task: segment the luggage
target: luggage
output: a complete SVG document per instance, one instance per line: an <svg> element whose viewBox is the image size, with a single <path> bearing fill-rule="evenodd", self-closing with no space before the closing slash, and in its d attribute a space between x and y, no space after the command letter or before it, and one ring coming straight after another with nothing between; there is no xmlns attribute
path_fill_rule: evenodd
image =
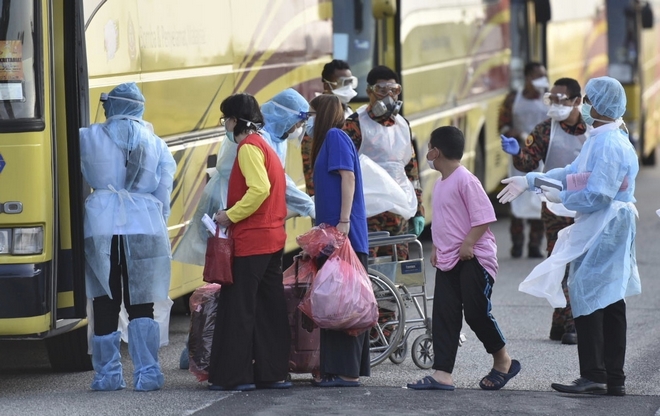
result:
<svg viewBox="0 0 660 416"><path fill-rule="evenodd" d="M189 299L190 307L191 319L188 343L189 365L189 371L194 374L199 382L204 381L208 379L208 369L210 362L211 348L215 324L218 301L220 293L220 285L211 283L196 289Z"/></svg>
<svg viewBox="0 0 660 416"><path fill-rule="evenodd" d="M314 260L310 259L304 260L296 255L293 265L284 272L284 290L291 333L291 344L289 362L289 372L294 373L307 373L318 374L320 362L320 332L310 319L299 310L298 306L309 287L316 270Z"/></svg>

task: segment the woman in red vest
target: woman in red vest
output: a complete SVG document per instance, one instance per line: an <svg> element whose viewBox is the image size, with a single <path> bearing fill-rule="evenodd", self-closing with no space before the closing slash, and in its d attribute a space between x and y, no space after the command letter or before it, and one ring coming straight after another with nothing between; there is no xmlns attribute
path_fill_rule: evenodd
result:
<svg viewBox="0 0 660 416"><path fill-rule="evenodd" d="M290 335L282 278L282 258L286 237L284 225L287 212L285 200L285 175L280 158L258 132L264 122L258 103L252 95L242 93L230 96L221 103L222 122L228 139L238 144L237 156L230 175L228 190L228 210L219 210L214 219L220 226L227 227L234 242L233 285L222 287L218 306L209 373L209 389L246 391L258 388L289 388L292 384L287 381Z"/></svg>

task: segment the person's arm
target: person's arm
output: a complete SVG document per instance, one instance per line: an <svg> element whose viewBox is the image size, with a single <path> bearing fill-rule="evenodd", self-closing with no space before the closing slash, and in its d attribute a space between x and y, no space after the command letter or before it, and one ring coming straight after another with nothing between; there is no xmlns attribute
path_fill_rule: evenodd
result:
<svg viewBox="0 0 660 416"><path fill-rule="evenodd" d="M337 170L341 178L341 205L339 222L336 228L341 232L348 234L350 227L350 218L354 196L355 190L355 175L353 171L345 170Z"/></svg>
<svg viewBox="0 0 660 416"><path fill-rule="evenodd" d="M286 179L286 196L285 194L287 209L303 217L307 216L314 217L315 211L315 206L310 196L298 189L298 188L294 181L287 175L285 175Z"/></svg>
<svg viewBox="0 0 660 416"><path fill-rule="evenodd" d="M157 169L157 173L160 177L159 183L157 189L151 194L155 197L162 203L162 213L165 223L167 223L170 214L171 194L173 186L173 180L176 170L176 163L168 147L162 139L158 138L160 146L160 158Z"/></svg>
<svg viewBox="0 0 660 416"><path fill-rule="evenodd" d="M226 215L232 223L237 223L253 214L270 194L270 190L271 186L265 164L265 157L262 151L257 146L246 144L239 149L237 159L242 173L245 178L248 189L244 196L232 207L226 211Z"/></svg>
<svg viewBox="0 0 660 416"><path fill-rule="evenodd" d="M538 168L540 162L544 160L547 154L550 137L550 123L546 120L535 127L531 134L530 134L521 147L520 151L517 155L513 155L513 164L516 169L525 172L531 172Z"/></svg>
<svg viewBox="0 0 660 416"><path fill-rule="evenodd" d="M472 227L466 236L459 250L459 258L463 261L472 259L474 256L474 246L479 239L481 238L488 228L489 223L484 224Z"/></svg>
<svg viewBox="0 0 660 416"><path fill-rule="evenodd" d="M419 169L414 146L412 139L412 132L410 129L411 144L412 152L412 156L410 160L405 167L405 171L408 178L411 182L415 191L417 199L417 211L414 217L424 217L425 212L422 203L422 192L421 185L419 177Z"/></svg>

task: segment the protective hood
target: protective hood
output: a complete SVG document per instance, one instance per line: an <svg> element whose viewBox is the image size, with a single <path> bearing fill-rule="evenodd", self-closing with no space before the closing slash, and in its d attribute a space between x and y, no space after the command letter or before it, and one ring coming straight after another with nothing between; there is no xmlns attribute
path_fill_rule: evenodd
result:
<svg viewBox="0 0 660 416"><path fill-rule="evenodd" d="M269 101L262 105L261 110L265 120L265 125L264 129L274 141L286 139L285 134L295 124L306 119L306 114L309 109L309 103L296 91L290 88L276 95Z"/></svg>

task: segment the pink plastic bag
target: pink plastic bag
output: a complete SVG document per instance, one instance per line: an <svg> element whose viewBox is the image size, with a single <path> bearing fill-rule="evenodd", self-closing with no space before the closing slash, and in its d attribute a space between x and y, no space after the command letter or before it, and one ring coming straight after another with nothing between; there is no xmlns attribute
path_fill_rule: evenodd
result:
<svg viewBox="0 0 660 416"><path fill-rule="evenodd" d="M378 316L378 308L369 277L354 251L349 240L345 239L344 243L331 255L315 276L311 287L299 307L306 314L321 328L337 330L343 330L349 334L356 336L377 324Z"/></svg>

